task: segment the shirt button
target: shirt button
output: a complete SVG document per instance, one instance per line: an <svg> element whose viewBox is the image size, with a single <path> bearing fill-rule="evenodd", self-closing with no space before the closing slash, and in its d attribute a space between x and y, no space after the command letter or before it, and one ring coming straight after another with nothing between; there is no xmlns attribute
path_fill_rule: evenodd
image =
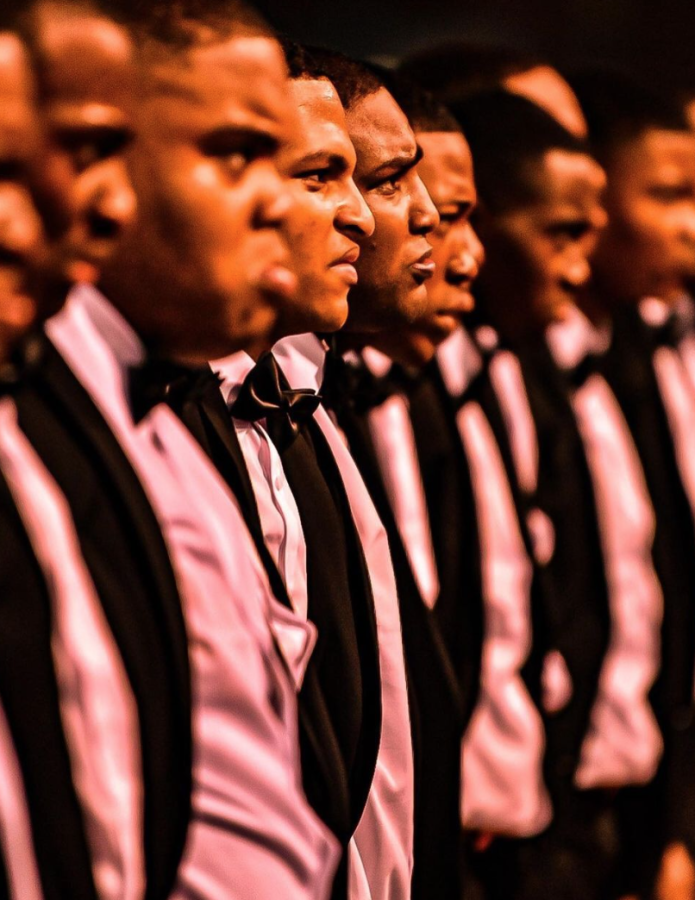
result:
<svg viewBox="0 0 695 900"><path fill-rule="evenodd" d="M282 475L278 474L275 478L274 482L276 490L280 491L282 489L284 481Z"/></svg>

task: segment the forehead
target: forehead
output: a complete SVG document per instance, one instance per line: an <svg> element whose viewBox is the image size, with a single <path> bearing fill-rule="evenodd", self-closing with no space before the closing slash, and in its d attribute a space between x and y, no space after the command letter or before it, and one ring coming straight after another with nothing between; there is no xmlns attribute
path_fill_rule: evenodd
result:
<svg viewBox="0 0 695 900"><path fill-rule="evenodd" d="M214 120L215 127L258 128L274 133L288 121L293 109L288 93L288 82L285 63L279 45L272 38L243 36L195 48L184 54L171 55L165 52L160 58L151 60L148 69L148 101L156 103L170 125L194 128L211 126Z"/></svg>
<svg viewBox="0 0 695 900"><path fill-rule="evenodd" d="M584 207L599 200L606 185L606 177L604 171L595 160L586 154L554 149L544 155L541 169L538 174L538 181L542 188L542 203L560 206Z"/></svg>
<svg viewBox="0 0 695 900"><path fill-rule="evenodd" d="M415 154L417 147L414 134L405 115L389 92L383 87L355 103L346 115L349 133L357 154L358 169L363 170L377 167L393 158L410 158Z"/></svg>
<svg viewBox="0 0 695 900"><path fill-rule="evenodd" d="M36 135L36 122L34 117L33 86L27 56L21 43L14 35L0 32L0 154L5 155L8 151L21 155L28 150Z"/></svg>
<svg viewBox="0 0 695 900"><path fill-rule="evenodd" d="M647 174L665 178L681 178L685 175L695 175L695 136L689 132L657 129L649 129L636 140L628 144L619 155L618 171L625 171L625 165L629 166L631 170L638 169Z"/></svg>
<svg viewBox="0 0 695 900"><path fill-rule="evenodd" d="M354 151L348 135L345 112L335 89L330 81L323 79L296 79L289 82L289 90L297 109L299 128L295 130L287 149L288 157L298 157L314 152L324 152L344 156L351 160L354 156Z"/></svg>
<svg viewBox="0 0 695 900"><path fill-rule="evenodd" d="M448 198L453 200L470 199L475 193L473 162L469 146L464 136L456 132L417 132L417 139L424 152L423 158L418 167L418 171L435 202L440 202Z"/></svg>
<svg viewBox="0 0 695 900"><path fill-rule="evenodd" d="M99 16L73 13L49 14L51 7L39 11L35 21L37 42L42 64L41 81L42 95L47 103L64 105L105 104L124 106L131 101L135 83L132 45L124 29L107 19Z"/></svg>

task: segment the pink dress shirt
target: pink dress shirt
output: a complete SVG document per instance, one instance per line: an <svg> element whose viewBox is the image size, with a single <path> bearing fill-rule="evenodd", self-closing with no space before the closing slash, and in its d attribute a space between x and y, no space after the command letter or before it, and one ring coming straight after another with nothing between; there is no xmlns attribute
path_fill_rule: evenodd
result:
<svg viewBox="0 0 695 900"><path fill-rule="evenodd" d="M598 694L591 715L589 730L583 744L575 780L579 788L610 787L646 783L654 776L663 749L661 736L647 697L658 672L660 632L663 599L651 556L655 525L654 514L637 451L619 406L605 379L594 373L573 393L572 402L595 490L599 529L605 560L611 618L611 637L599 679ZM548 343L560 367L569 368L580 362L587 353L605 349L607 339L577 310L571 318L548 329Z"/></svg>
<svg viewBox="0 0 695 900"><path fill-rule="evenodd" d="M0 463L47 584L51 598L53 617L52 651L57 676L61 716L68 744L73 778L83 811L96 888L105 900L137 900L143 895L145 880L143 852L142 787L137 710L123 664L80 553L78 540L66 500L17 425L16 412L8 400L0 404Z"/></svg>
<svg viewBox="0 0 695 900"><path fill-rule="evenodd" d="M308 606L306 562L306 544L298 508L286 478L278 451L265 430L265 419L254 423L232 418L253 487L266 544L282 576L294 609L302 618L306 619ZM224 359L211 362L211 367L222 379L221 392L229 407L235 401L244 380L256 363L247 353L238 353Z"/></svg>
<svg viewBox="0 0 695 900"><path fill-rule="evenodd" d="M339 432L325 409L320 406L314 415L329 444L341 473L358 533L363 547L371 581L376 613L382 693L382 733L376 768L368 800L354 836L356 851L350 858L350 897L374 900L405 900L409 899L412 868L413 816L413 760L400 620L395 579L388 544L388 538L360 474ZM325 347L314 335L303 335L281 340L273 348L273 352L292 387L319 389L323 378Z"/></svg>
<svg viewBox="0 0 695 900"><path fill-rule="evenodd" d="M530 651L532 635L530 601L532 565L526 553L510 486L492 429L478 402L469 401L458 411L457 424L470 466L481 548L485 627L481 672L481 694L462 744L462 821L466 828L516 836L530 836L541 832L550 822L552 810L542 773L545 739L541 717L527 690L520 673ZM444 342L437 356L446 387L453 396L460 396L483 364L466 332L460 331Z"/></svg>
<svg viewBox="0 0 695 900"><path fill-rule="evenodd" d="M368 413L369 429L394 517L422 598L430 609L434 607L439 593L439 584L425 496L407 398L402 394L396 394ZM376 376L386 375L393 361L373 348L366 348L362 355L366 364Z"/></svg>
<svg viewBox="0 0 695 900"><path fill-rule="evenodd" d="M292 660L280 661L270 622L278 616L308 644L313 630L274 600L254 545L233 496L183 425L166 406L156 406L138 426L133 425L127 398L127 368L143 361L145 351L135 333L115 309L93 288L82 286L73 292L64 309L46 325L49 335L107 419L142 480L161 523L179 581L191 655L194 746L192 816L186 848L173 898L177 900L229 900L327 898L337 860L337 844L312 811L300 789L295 672L291 678Z"/></svg>

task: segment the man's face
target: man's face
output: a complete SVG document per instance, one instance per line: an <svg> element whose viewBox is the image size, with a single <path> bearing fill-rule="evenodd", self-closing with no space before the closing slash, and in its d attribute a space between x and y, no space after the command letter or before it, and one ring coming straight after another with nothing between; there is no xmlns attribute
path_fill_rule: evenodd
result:
<svg viewBox="0 0 695 900"><path fill-rule="evenodd" d="M438 345L460 324L461 316L473 308L472 287L484 259L484 250L470 222L477 200L472 157L467 142L461 133L453 132L417 133L417 140L425 153L418 170L439 215L440 224L428 238L433 247L434 275L427 284L428 306L426 314L407 330L410 341L418 350L419 361L424 364L434 353Z"/></svg>
<svg viewBox="0 0 695 900"><path fill-rule="evenodd" d="M131 44L124 30L107 19L72 11L62 11L53 3L43 2L35 9L33 23L34 37L41 67L41 112L52 152L61 155L72 180L73 224L57 247L60 264L68 281L97 281L104 262L112 255L125 227L132 221L136 210L135 196L127 173L124 153L133 136L133 126L136 75Z"/></svg>
<svg viewBox="0 0 695 900"><path fill-rule="evenodd" d="M357 281L356 263L360 250L356 240L372 235L375 221L354 183L355 152L348 136L344 110L332 84L327 80L298 79L290 82L290 90L299 112L299 127L279 157L280 170L289 176L294 205L284 224L283 230L290 248L292 267L298 279L297 302L283 310L277 330L278 336L309 331L332 332L342 327L348 315L348 291Z"/></svg>
<svg viewBox="0 0 695 900"><path fill-rule="evenodd" d="M375 332L413 322L425 311L427 302L426 283L434 272L431 245L426 238L438 224L437 212L416 169L421 153L405 116L389 92L383 88L357 102L347 113L348 130L357 155L355 181L374 217L376 227L373 235L360 240L361 254L357 264L359 283L350 293L347 332Z"/></svg>
<svg viewBox="0 0 695 900"><path fill-rule="evenodd" d="M15 343L31 325L38 313L36 276L44 260L46 248L43 226L31 192L33 171L40 165L40 130L34 107L34 91L26 55L20 42L13 35L2 33L0 37L0 363L5 361Z"/></svg>
<svg viewBox="0 0 695 900"><path fill-rule="evenodd" d="M588 132L587 124L577 98L570 86L554 68L542 65L504 78L503 85L507 90L525 97L543 108L571 133L582 139L586 139Z"/></svg>
<svg viewBox="0 0 695 900"><path fill-rule="evenodd" d="M222 357L243 348L252 351L269 340L281 309L295 296L296 279L291 271L288 249L281 232L293 202L286 182L277 171L277 153L293 136L297 117L289 93L284 59L278 44L266 37L240 36L221 43L198 45L176 60L165 51L149 60L147 95L140 107L139 138L130 151L131 173L138 198L139 216L104 278L106 290L140 332L163 351L190 362Z"/></svg>
<svg viewBox="0 0 695 900"><path fill-rule="evenodd" d="M590 258L606 219L602 203L606 177L599 165L587 155L558 149L548 151L531 174L537 194L537 200L510 211L494 215L481 208L478 229L486 251L487 261L479 280L481 293L490 309L496 307L512 324L517 333L540 331L552 322L563 318L590 276Z"/></svg>
<svg viewBox="0 0 695 900"><path fill-rule="evenodd" d="M600 241L595 260L596 281L601 292L618 300L635 301L646 295L657 295L667 300L681 294L686 279L695 276L695 137L687 132L650 130L615 152L608 166L609 179L606 200L609 224Z"/></svg>

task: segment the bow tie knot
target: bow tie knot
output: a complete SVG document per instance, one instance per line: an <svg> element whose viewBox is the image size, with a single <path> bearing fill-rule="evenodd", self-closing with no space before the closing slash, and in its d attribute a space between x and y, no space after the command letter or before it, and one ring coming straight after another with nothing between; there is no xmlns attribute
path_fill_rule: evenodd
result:
<svg viewBox="0 0 695 900"><path fill-rule="evenodd" d="M346 409L363 414L379 406L396 394L410 394L419 381L417 376L398 364L394 364L383 376L375 376L361 358L354 362L348 362L338 353L330 351L326 358L324 379L321 390L325 405L339 413Z"/></svg>
<svg viewBox="0 0 695 900"><path fill-rule="evenodd" d="M269 352L262 355L243 383L236 399L230 409L232 416L250 422L265 419L278 438L286 444L291 443L298 434L302 426L312 418L322 399L321 395L311 389L292 389L288 386L285 378L274 356Z"/></svg>
<svg viewBox="0 0 695 900"><path fill-rule="evenodd" d="M199 401L211 386L218 388L220 383L219 376L211 370L209 366L189 367L166 361L156 360L147 360L144 364L129 370L129 395L133 420L137 424L158 404L163 403L169 406L179 414L185 403Z"/></svg>

